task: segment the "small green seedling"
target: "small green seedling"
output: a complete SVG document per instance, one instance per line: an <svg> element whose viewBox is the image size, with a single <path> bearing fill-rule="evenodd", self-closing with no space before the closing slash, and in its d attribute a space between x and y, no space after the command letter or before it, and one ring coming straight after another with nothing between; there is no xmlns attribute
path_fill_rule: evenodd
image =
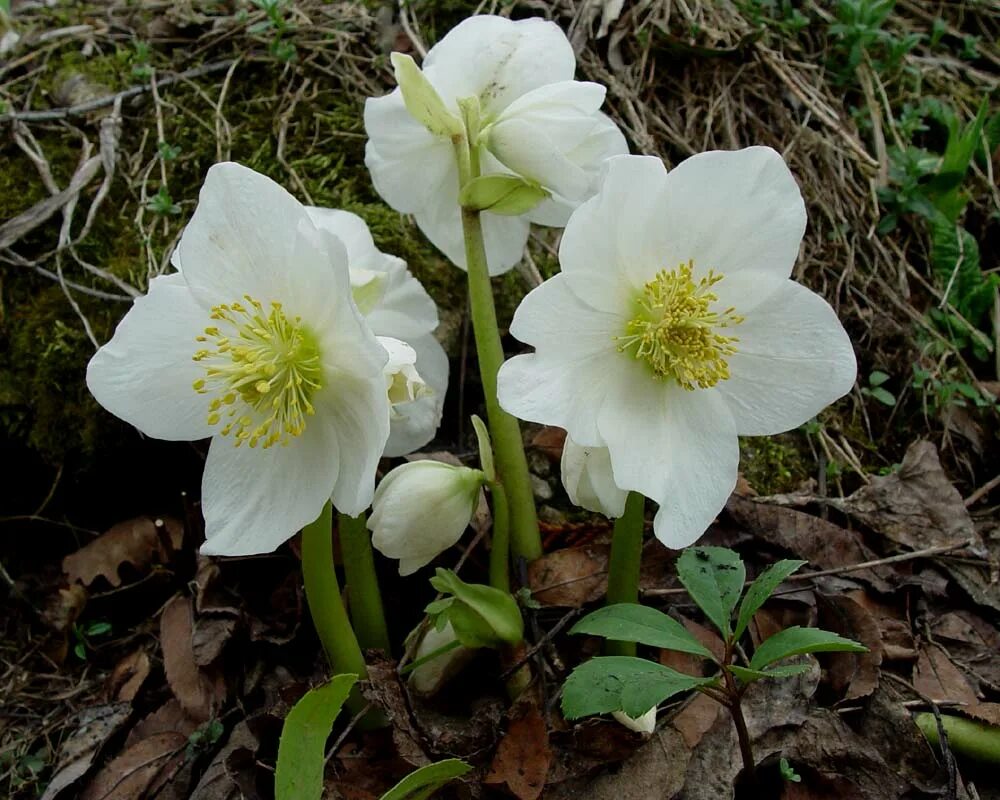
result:
<svg viewBox="0 0 1000 800"><path fill-rule="evenodd" d="M357 675L344 674L335 676L328 682L309 691L295 704L286 717L279 743L278 755L275 773L275 800L320 800L324 795L323 775L327 759L325 750L333 725L357 680ZM471 766L458 759L448 759L443 761L426 765L407 776L380 798L380 800L425 800L452 779L462 776L471 770Z"/></svg>
<svg viewBox="0 0 1000 800"><path fill-rule="evenodd" d="M105 636L111 632L112 628L111 624L105 621L93 621L80 625L74 624L72 627L72 634L75 640L73 651L77 658L83 661L87 660L87 651L92 648L90 640L94 638Z"/></svg>
<svg viewBox="0 0 1000 800"><path fill-rule="evenodd" d="M636 719L665 700L693 689L714 699L729 709L739 738L744 764L749 774L753 773L755 763L740 702L750 684L762 679L787 677L809 671L808 663L778 663L797 655L822 652L866 652L866 647L831 632L813 628L790 627L760 642L747 663L735 664L738 645L752 619L777 587L806 562L797 560L780 560L761 573L744 591L746 568L737 553L723 547L686 548L677 563L678 577L694 601L723 636L724 652L718 659L679 622L658 610L632 603L609 605L586 616L571 629L571 633L598 635L610 640L630 642L694 655L714 662L718 669L712 677L691 676L649 660L624 656L595 657L576 668L563 686L562 711L569 720L595 714L622 712Z"/></svg>
<svg viewBox="0 0 1000 800"><path fill-rule="evenodd" d="M883 386L890 377L887 373L877 370L873 370L868 377L868 386L861 388L862 395L871 397L884 405L892 407L896 405L896 397Z"/></svg>
<svg viewBox="0 0 1000 800"><path fill-rule="evenodd" d="M796 783L801 782L801 777L794 769L786 758L782 757L779 761L779 769L782 779L788 782Z"/></svg>
<svg viewBox="0 0 1000 800"><path fill-rule="evenodd" d="M154 213L162 216L175 215L179 214L181 210L180 206L174 202L166 187L161 186L156 194L147 201L146 208Z"/></svg>
<svg viewBox="0 0 1000 800"><path fill-rule="evenodd" d="M190 761L201 752L209 748L220 740L224 732L224 727L221 721L217 719L211 719L205 723L189 735L186 751L186 759Z"/></svg>

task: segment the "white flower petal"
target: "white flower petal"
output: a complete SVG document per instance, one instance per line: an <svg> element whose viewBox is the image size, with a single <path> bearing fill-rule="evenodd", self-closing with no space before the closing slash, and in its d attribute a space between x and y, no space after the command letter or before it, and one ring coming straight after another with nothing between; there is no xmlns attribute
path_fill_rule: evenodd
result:
<svg viewBox="0 0 1000 800"><path fill-rule="evenodd" d="M160 439L185 441L202 439L212 435L213 429L207 424L208 402L193 389L192 382L204 376L204 368L192 360L197 347L195 339L210 322L208 311L198 305L180 274L154 278L150 283L149 294L136 299L133 306L119 324L111 340L97 351L87 367L87 386L103 407L149 436Z"/></svg>
<svg viewBox="0 0 1000 800"><path fill-rule="evenodd" d="M575 71L575 57L570 43L557 24L537 18L514 21L501 17L484 15L469 17L454 28L428 52L422 66L428 78L445 100L478 96L484 117L495 116L517 98L545 84L572 79Z"/></svg>
<svg viewBox="0 0 1000 800"><path fill-rule="evenodd" d="M385 283L381 298L365 317L368 324L377 335L391 336L407 341L431 333L438 326L438 315L435 303L418 280L411 274L402 260L393 259L386 264Z"/></svg>
<svg viewBox="0 0 1000 800"><path fill-rule="evenodd" d="M414 452L432 440L440 424L448 382L449 362L445 351L433 336L426 335L409 340L417 354L416 369L430 392L409 403L394 406L395 415L390 419L390 434L383 454L388 457L400 456Z"/></svg>
<svg viewBox="0 0 1000 800"><path fill-rule="evenodd" d="M480 215L490 276L502 275L520 261L528 238L530 223L524 217L502 216L485 212ZM442 195L439 202L429 203L425 208L414 215L419 228L437 248L443 252L456 266L466 270L465 251L460 209L458 205L456 188L453 201Z"/></svg>
<svg viewBox="0 0 1000 800"><path fill-rule="evenodd" d="M825 300L805 287L789 280L732 330L738 336L737 353L729 358L731 378L716 386L730 408L740 435L770 435L797 427L816 415L823 408L849 392L856 378L856 359L851 342L833 310Z"/></svg>
<svg viewBox="0 0 1000 800"><path fill-rule="evenodd" d="M331 495L334 506L340 511L351 516L358 516L371 504L375 488L375 473L389 434L389 404L381 369L376 379L343 372L333 378L328 389L315 397L316 417L322 416L335 429L336 445L333 450L339 457L339 470Z"/></svg>
<svg viewBox="0 0 1000 800"><path fill-rule="evenodd" d="M659 158L640 156L623 156L609 159L599 194L581 205L569 220L560 243L559 257L561 268L575 294L593 307L622 314L627 313L635 290L641 288L651 275L666 265L663 258L668 246L666 227L661 210L667 173Z"/></svg>
<svg viewBox="0 0 1000 800"><path fill-rule="evenodd" d="M615 485L609 450L602 447L582 447L568 437L565 442L561 460L560 473L563 484L572 503L594 512L613 518L623 516L628 492Z"/></svg>
<svg viewBox="0 0 1000 800"><path fill-rule="evenodd" d="M739 457L738 441L732 418L721 396L712 389L686 391L676 385L649 380L641 371L634 380L617 383L600 414L599 430L610 451L615 483L621 488L639 492L661 504L654 522L654 532L661 542L674 549L690 545L701 536L724 505L736 483Z"/></svg>
<svg viewBox="0 0 1000 800"><path fill-rule="evenodd" d="M544 132L540 131L524 120L514 118L497 124L491 129L489 145L494 155L516 174L557 192L564 197L582 199L590 185L590 176L581 168L572 162L554 140Z"/></svg>
<svg viewBox="0 0 1000 800"><path fill-rule="evenodd" d="M415 213L431 202L445 202L437 195L450 189L457 204L458 180L453 146L450 140L435 137L409 114L404 105L400 91L396 89L392 94L378 98L370 98L366 101L364 113L365 129L369 137L366 147L365 161L377 191L390 206L403 213Z"/></svg>
<svg viewBox="0 0 1000 800"><path fill-rule="evenodd" d="M751 147L736 151L715 151L698 154L678 164L667 176L665 200L659 211L660 224L669 231L669 247L663 255L667 269L694 259L697 275L711 269L725 275L744 269L775 273L784 279L790 276L806 226L806 211L798 185L781 156L769 147Z"/></svg>
<svg viewBox="0 0 1000 800"><path fill-rule="evenodd" d="M248 555L271 552L303 527L317 518L337 479L339 459L337 433L332 425L311 417L306 430L301 436L293 437L287 446L276 446L266 449L234 446L231 439L216 437L211 445L203 476L202 507L205 518L207 539L200 551L206 555Z"/></svg>
<svg viewBox="0 0 1000 800"><path fill-rule="evenodd" d="M643 734L651 734L655 730L657 713L657 707L655 706L641 716L636 718L631 717L620 711L612 712L613 718L625 727L633 731Z"/></svg>
<svg viewBox="0 0 1000 800"><path fill-rule="evenodd" d="M377 249L367 225L363 219L356 214L344 210L318 207L306 207L306 211L316 228L327 231L340 240L346 250L348 266L353 269L357 268L379 272L386 271L393 257L385 255Z"/></svg>
<svg viewBox="0 0 1000 800"><path fill-rule="evenodd" d="M183 275L199 303L206 306L242 300L247 294L266 304L273 300L291 301L303 284L311 286L313 295L323 293L321 287L327 284L329 267L319 253L304 259L302 234L312 227L304 207L284 189L269 178L240 165L226 162L210 167L200 194L198 205L183 234L177 249L178 262L183 264Z"/></svg>

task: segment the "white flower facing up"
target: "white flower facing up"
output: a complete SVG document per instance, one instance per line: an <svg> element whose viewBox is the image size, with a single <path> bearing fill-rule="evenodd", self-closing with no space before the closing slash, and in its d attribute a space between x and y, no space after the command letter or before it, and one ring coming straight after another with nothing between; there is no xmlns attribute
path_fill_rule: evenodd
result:
<svg viewBox="0 0 1000 800"><path fill-rule="evenodd" d="M496 16L474 16L460 23L432 48L423 61L423 76L440 97L453 125L462 126L458 103L473 98L478 110L476 139L482 174L516 174L544 188L551 196L523 216L503 216L484 211L481 218L490 273L503 273L520 260L531 223L564 226L572 210L594 192L602 164L610 156L628 152L622 132L599 110L607 90L598 84L574 81L575 57L568 39L556 24L539 19L514 21ZM433 133L410 113L399 88L387 96L367 100L364 123L369 137L365 158L377 191L395 210L413 214L421 230L455 265L466 267L459 202L459 175L451 132L443 126Z"/></svg>
<svg viewBox="0 0 1000 800"><path fill-rule="evenodd" d="M852 345L831 307L820 297L789 278L807 222L799 188L781 157L769 148L755 147L735 152L709 152L689 158L668 173L658 158L628 156L611 160L600 193L577 209L567 226L559 250L562 272L531 292L516 311L510 332L536 350L508 361L499 372L499 401L507 411L525 420L563 427L582 448L607 447L616 486L643 494L660 504L654 525L656 536L669 547L682 548L698 539L724 505L736 481L739 455L737 435L770 435L797 427L850 390L857 374Z"/></svg>
<svg viewBox="0 0 1000 800"><path fill-rule="evenodd" d="M428 563L458 541L470 523L477 507L485 476L482 471L431 460L419 460L402 465L390 471L380 483L375 493L372 512L366 525L373 532L372 545L387 558L399 559L399 575L409 575Z"/></svg>
<svg viewBox="0 0 1000 800"><path fill-rule="evenodd" d="M438 324L437 308L421 284L408 270L403 259L378 251L365 221L349 211L310 207L306 209L315 227L337 237L346 248L350 272L351 287L355 303L371 329L390 353L390 360L386 365L389 390L393 392L389 437L383 454L388 457L406 455L427 444L434 436L440 423L449 375L449 365L446 352L432 334ZM407 350L415 354L415 361L407 359ZM399 340L401 347L387 339Z"/></svg>
<svg viewBox="0 0 1000 800"><path fill-rule="evenodd" d="M338 239L314 227L304 207L273 181L235 163L222 163L210 168L196 209L175 251L174 264L181 272L151 280L148 295L138 298L109 341L93 356L87 371L88 388L105 408L153 438L185 441L212 437L203 479L202 498L207 540L201 551L207 554L238 555L270 552L317 516L330 498L340 511L360 515L373 498L375 471L389 432L389 405L383 371L387 356L352 301L346 252Z"/></svg>
<svg viewBox="0 0 1000 800"><path fill-rule="evenodd" d="M567 436L562 453L560 471L562 481L571 502L588 510L613 518L623 516L628 492L615 485L609 450L603 447L582 447Z"/></svg>

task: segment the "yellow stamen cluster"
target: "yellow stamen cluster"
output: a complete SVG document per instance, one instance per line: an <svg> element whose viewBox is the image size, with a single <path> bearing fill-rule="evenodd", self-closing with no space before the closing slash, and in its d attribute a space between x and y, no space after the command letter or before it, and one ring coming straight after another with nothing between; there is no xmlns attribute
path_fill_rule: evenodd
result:
<svg viewBox="0 0 1000 800"><path fill-rule="evenodd" d="M206 345L194 353L193 360L204 365L206 376L193 382L193 387L198 393L215 395L209 403L208 424L222 424L221 436L232 435L237 448L246 441L250 447L284 445L306 429L306 417L315 413L310 399L323 383L319 348L314 336L298 317L288 318L279 303L273 302L267 307L248 295L244 295L245 304L238 302L214 306L210 317L218 323L206 328L195 340Z"/></svg>
<svg viewBox="0 0 1000 800"><path fill-rule="evenodd" d="M728 357L736 352L737 337L725 336L716 331L743 322L732 307L719 311L709 309L719 299L711 289L724 277L710 271L696 282L693 278L693 261L671 270L662 270L646 284L635 301L635 317L627 323L625 335L617 337L618 349L646 362L657 380L673 380L687 390L710 387L729 377Z"/></svg>

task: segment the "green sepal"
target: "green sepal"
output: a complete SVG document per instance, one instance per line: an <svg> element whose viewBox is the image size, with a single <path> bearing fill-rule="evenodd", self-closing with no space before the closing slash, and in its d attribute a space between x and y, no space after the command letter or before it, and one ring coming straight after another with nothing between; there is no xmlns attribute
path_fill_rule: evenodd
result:
<svg viewBox="0 0 1000 800"><path fill-rule="evenodd" d="M394 52L390 57L406 109L411 115L434 135L447 138L463 135L464 129L460 120L448 110L440 96L410 56Z"/></svg>
<svg viewBox="0 0 1000 800"><path fill-rule="evenodd" d="M523 640L523 621L520 610L513 596L506 592L486 585L465 583L452 571L439 568L430 582L437 591L451 596L431 603L426 610L434 619L439 630L445 622L450 622L461 645L471 648L490 647L496 648L519 643Z"/></svg>
<svg viewBox="0 0 1000 800"><path fill-rule="evenodd" d="M538 185L519 176L503 174L494 174L474 178L462 187L459 199L462 207L476 211L488 211L497 215L518 216L527 213L550 196L550 193Z"/></svg>

